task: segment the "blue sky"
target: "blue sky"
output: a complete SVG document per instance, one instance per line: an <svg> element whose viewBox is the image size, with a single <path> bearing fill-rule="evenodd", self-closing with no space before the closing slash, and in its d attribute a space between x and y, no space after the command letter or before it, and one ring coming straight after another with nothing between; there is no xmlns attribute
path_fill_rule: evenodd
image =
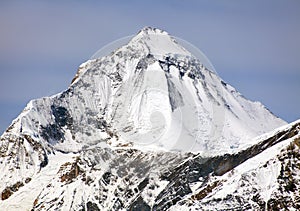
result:
<svg viewBox="0 0 300 211"><path fill-rule="evenodd" d="M300 118L300 96L300 29L300 1L294 0L279 1L275 0L260 1L256 0L246 1L230 0L222 1L216 0L198 1L194 0L186 1L173 0L159 1L63 1L10 1L2 0L0 6L0 133L7 128L11 122L22 110L30 99L51 95L61 91L67 88L81 63L88 59L98 50L105 45L117 39L136 33L145 26L157 27L168 31L170 34L188 41L203 51L213 64L219 75L227 82L232 85L246 97L252 100L260 101L275 114L289 122Z"/></svg>

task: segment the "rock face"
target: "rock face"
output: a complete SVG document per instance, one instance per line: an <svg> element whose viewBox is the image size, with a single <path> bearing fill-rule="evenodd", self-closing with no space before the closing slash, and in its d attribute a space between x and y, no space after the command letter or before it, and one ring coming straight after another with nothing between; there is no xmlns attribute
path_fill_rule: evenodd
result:
<svg viewBox="0 0 300 211"><path fill-rule="evenodd" d="M286 123L272 114L261 103L248 101L232 87L223 81L164 31L152 28L143 28L129 43L114 51L108 56L88 61L80 66L77 73L68 89L57 95L31 101L24 110L0 138L0 169L4 173L0 175L1 209L8 210L127 210L209 209L259 209L274 207L295 207L299 205L298 181L299 123L290 124L270 134L255 138ZM245 168L241 167L252 160L261 160L266 163L257 162ZM264 176L272 177L273 183L264 184ZM294 194L294 198L287 200L288 193ZM276 197L282 197L282 202L276 202ZM294 166L288 167L291 162Z"/></svg>

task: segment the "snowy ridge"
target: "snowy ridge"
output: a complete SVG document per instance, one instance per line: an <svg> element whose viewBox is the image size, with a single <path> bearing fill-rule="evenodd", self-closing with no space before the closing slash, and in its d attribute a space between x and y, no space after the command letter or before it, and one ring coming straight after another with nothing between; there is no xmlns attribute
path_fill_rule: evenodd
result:
<svg viewBox="0 0 300 211"><path fill-rule="evenodd" d="M75 154L61 159L62 155L54 156L60 159L60 164L55 166L57 174L53 174L49 169L54 167L51 163L39 174L30 181L27 186L21 187L20 191L2 203L2 207L12 210L19 208L21 210L33 208L37 210L54 210L58 209L65 210L69 209L74 210L82 209L93 210L138 210L142 209L149 210L153 209L162 210L211 210L236 209L253 210L274 206L274 196L276 197L280 188L284 189L291 187L279 182L280 175L285 175L282 170L286 169L284 163L296 162L294 167L300 163L299 157L300 121L299 121L271 132L265 139L260 139L260 143L247 149L238 156L234 155L228 155L224 157L201 158L198 154L190 154L157 152L153 153L125 149L111 150L103 148L96 148L85 150L79 154ZM283 199L284 206L292 208L300 204L296 200L297 188L291 188L293 196L292 201ZM242 164L224 170L222 160L228 160L233 164L237 162ZM285 158L286 150L292 150L299 155L293 159ZM39 186L40 190L39 195L24 195L30 188L37 190ZM299 181L299 168L293 181ZM21 199L25 202L17 205L13 202ZM45 170L52 180L45 179ZM244 162L245 157L250 151L250 158ZM208 192L202 190L212 187L214 188ZM42 183L47 188L40 189ZM284 192L288 198L291 193ZM294 143L296 148L290 147ZM236 198L230 198L232 194ZM33 202L32 196L36 196ZM250 198L257 195L257 198ZM262 149L265 145L270 145ZM300 184L296 183L298 188Z"/></svg>
<svg viewBox="0 0 300 211"><path fill-rule="evenodd" d="M299 199L299 191L300 185L299 181L300 175L299 167L300 161L300 122L299 120L277 129L269 133L257 138L262 142L266 140L282 140L234 168L221 176L211 176L208 180L206 186L203 186L188 196L185 202L175 206L169 210L174 210L178 209L183 210L222 210L226 209L231 210L237 209L250 210L271 210L275 209L294 210L298 210L300 206ZM194 186L199 187L196 183ZM291 170L294 173L291 175ZM266 142L268 145L270 142Z"/></svg>

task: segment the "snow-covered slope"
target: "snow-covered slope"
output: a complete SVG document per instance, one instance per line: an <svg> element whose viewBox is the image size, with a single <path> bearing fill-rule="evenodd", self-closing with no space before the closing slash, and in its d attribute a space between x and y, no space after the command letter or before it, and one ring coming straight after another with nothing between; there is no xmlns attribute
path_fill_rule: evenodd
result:
<svg viewBox="0 0 300 211"><path fill-rule="evenodd" d="M198 176L196 166L213 157L227 156L232 153L237 153L260 142L253 138L286 123L272 114L260 103L247 100L231 86L220 79L216 73L208 69L196 58L164 31L148 27L143 29L128 43L105 57L87 61L80 66L69 88L61 93L53 96L30 101L24 110L0 138L0 169L4 173L0 175L0 191L2 195L0 206L8 210L41 209L93 209L100 206L101 210L126 208L135 209L142 205L153 207L170 207L163 196L171 193L169 179L180 170L183 163L191 162L195 168L191 181L204 177L205 172L213 172L208 168ZM176 198L181 199L192 191L188 182L185 186L182 181L173 187ZM178 184L183 185L181 194Z"/></svg>
<svg viewBox="0 0 300 211"><path fill-rule="evenodd" d="M300 120L257 138L259 143L245 150L238 153L233 159L227 158L235 168L228 168L225 174L221 174L215 169L214 173L208 177L204 184L201 182L196 182L194 191L178 204L169 210L252 210L299 210L300 208L300 151ZM248 157L249 153L254 156L242 163L239 159L245 156ZM234 160L238 160L239 165L234 164ZM242 155L239 158L238 154Z"/></svg>

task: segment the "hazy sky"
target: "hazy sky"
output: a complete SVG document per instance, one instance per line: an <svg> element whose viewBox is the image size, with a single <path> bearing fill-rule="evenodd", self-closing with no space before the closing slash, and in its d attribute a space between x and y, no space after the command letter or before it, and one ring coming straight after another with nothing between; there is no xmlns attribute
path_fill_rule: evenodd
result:
<svg viewBox="0 0 300 211"><path fill-rule="evenodd" d="M242 1L238 0L209 0L205 1L197 0L184 1L180 0L150 1L68 1L9 1L1 0L0 6L0 133L8 127L11 122L22 110L30 99L52 95L67 88L81 63L88 59L98 50L105 45L117 39L137 33L143 26L151 26L163 29L174 35L190 42L203 51L213 64L219 75L249 99L260 101L275 114L289 122L300 118L300 1L294 0L271 0L267 1L255 0Z"/></svg>

